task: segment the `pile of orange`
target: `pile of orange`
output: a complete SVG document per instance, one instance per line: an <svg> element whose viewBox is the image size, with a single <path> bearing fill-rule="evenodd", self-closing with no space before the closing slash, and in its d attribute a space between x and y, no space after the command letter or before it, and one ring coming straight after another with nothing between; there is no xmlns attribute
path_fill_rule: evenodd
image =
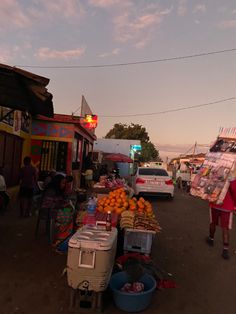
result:
<svg viewBox="0 0 236 314"><path fill-rule="evenodd" d="M126 210L137 211L141 213L145 212L146 213L151 215L153 214L152 207L151 203L147 201L142 197L138 199L134 197L133 198L129 198L126 194L124 188L119 188L115 190L110 192L109 192L108 196L105 196L99 199L98 202L97 207L98 211L103 212L107 212L109 211L117 213L118 215L122 213L122 212Z"/></svg>

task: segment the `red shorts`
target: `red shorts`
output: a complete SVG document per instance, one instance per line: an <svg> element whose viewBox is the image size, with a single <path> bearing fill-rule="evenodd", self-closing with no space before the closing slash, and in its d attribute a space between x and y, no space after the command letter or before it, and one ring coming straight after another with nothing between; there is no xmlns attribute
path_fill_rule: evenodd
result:
<svg viewBox="0 0 236 314"><path fill-rule="evenodd" d="M230 229L232 228L233 216L233 212L231 211L223 211L219 209L214 208L210 208L210 223L214 223L214 224L219 226L222 228Z"/></svg>

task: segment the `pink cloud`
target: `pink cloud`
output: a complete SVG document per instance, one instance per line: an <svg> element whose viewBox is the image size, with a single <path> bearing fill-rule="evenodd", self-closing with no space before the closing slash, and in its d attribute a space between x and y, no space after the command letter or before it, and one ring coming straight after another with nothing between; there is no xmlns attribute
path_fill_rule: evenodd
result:
<svg viewBox="0 0 236 314"><path fill-rule="evenodd" d="M111 56L118 55L119 54L121 50L118 48L113 49L111 52L106 52L102 54L98 55L98 57L103 58L110 57Z"/></svg>
<svg viewBox="0 0 236 314"><path fill-rule="evenodd" d="M231 29L236 28L236 19L231 19L233 20L227 20L223 21L219 24L219 28L224 29Z"/></svg>
<svg viewBox="0 0 236 314"><path fill-rule="evenodd" d="M156 27L160 25L164 17L168 13L167 11L159 12L157 11L153 13L143 12L139 15L133 17L128 11L114 18L113 22L115 26L115 39L120 42L127 42L132 40L136 40L136 48L144 47L148 42L151 37L150 33L157 28Z"/></svg>
<svg viewBox="0 0 236 314"><path fill-rule="evenodd" d="M3 29L13 26L21 28L26 27L28 27L31 23L30 18L27 16L17 0L1 0L0 3L0 27Z"/></svg>
<svg viewBox="0 0 236 314"><path fill-rule="evenodd" d="M108 7L121 3L121 1L119 0L90 0L89 3L89 4L94 6L96 7L100 7L104 8ZM122 2L124 2L127 0L122 0Z"/></svg>
<svg viewBox="0 0 236 314"><path fill-rule="evenodd" d="M179 0L178 6L177 9L177 14L180 16L185 16L187 12L187 1L185 0Z"/></svg>
<svg viewBox="0 0 236 314"><path fill-rule="evenodd" d="M66 17L66 18L71 17L78 17L82 16L85 12L85 11L81 3L82 2L80 2L76 0L61 0L53 1L43 0L43 5L48 13L54 15L60 15Z"/></svg>
<svg viewBox="0 0 236 314"><path fill-rule="evenodd" d="M41 59L66 59L77 58L84 54L85 50L85 48L79 48L71 50L51 50L50 48L44 47L42 48L40 48L35 55L37 57Z"/></svg>
<svg viewBox="0 0 236 314"><path fill-rule="evenodd" d="M195 6L193 12L195 13L199 12L202 13L206 13L206 5L204 4L199 4Z"/></svg>

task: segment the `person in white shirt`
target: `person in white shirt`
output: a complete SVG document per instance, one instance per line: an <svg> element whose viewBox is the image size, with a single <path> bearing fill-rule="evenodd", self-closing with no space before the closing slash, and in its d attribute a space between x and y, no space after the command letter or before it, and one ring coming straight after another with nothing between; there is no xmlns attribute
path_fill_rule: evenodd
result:
<svg viewBox="0 0 236 314"><path fill-rule="evenodd" d="M6 186L5 179L3 175L3 169L4 168L0 167L0 214L4 214L7 207L9 203L10 198L6 191Z"/></svg>

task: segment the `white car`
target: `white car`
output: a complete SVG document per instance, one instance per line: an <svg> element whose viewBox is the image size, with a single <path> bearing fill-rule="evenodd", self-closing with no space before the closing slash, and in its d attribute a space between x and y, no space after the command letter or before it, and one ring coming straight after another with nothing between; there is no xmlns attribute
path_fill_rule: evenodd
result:
<svg viewBox="0 0 236 314"><path fill-rule="evenodd" d="M170 197L168 198L173 198L174 196L174 187L172 179L169 175L167 171L165 169L153 167L138 167L136 173L133 178L133 184L134 194L137 195L141 194L164 195Z"/></svg>

